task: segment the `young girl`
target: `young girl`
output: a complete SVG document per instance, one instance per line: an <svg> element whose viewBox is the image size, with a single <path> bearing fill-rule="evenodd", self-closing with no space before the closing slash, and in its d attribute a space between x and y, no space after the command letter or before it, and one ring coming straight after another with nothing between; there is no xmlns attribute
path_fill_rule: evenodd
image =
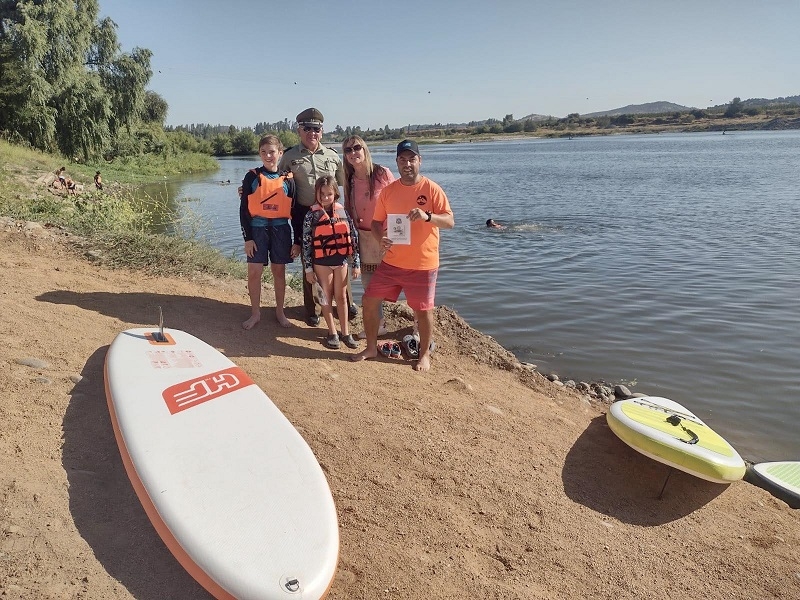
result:
<svg viewBox="0 0 800 600"><path fill-rule="evenodd" d="M342 336L341 340L348 348L356 348L358 344L349 332L348 313L348 306L346 298L346 284L348 269L348 257L352 262L354 279L360 277L360 263L358 249L358 235L349 216L338 201L340 195L337 182L334 177L326 175L319 178L315 186L315 203L306 215L303 225L302 250L304 259L306 280L311 284L319 282L329 303L321 308L329 333L324 343L330 348L338 349L341 343L334 322L330 300L335 299Z"/></svg>

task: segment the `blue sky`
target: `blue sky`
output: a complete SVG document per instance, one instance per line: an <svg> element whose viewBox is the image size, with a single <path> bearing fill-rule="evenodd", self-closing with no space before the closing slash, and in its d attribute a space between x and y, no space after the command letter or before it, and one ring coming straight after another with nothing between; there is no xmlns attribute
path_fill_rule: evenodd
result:
<svg viewBox="0 0 800 600"><path fill-rule="evenodd" d="M167 124L205 123L244 126L290 119L303 109L314 105L324 113L326 128L353 125L370 128L411 124L461 122L535 113L558 116L607 110L626 105L663 100L701 108L729 102L733 98L774 97L800 94L800 0L745 1L741 0L494 0L318 1L224 0L99 0L101 15L115 20L123 52L140 46L153 51L151 88L165 98L170 107Z"/></svg>

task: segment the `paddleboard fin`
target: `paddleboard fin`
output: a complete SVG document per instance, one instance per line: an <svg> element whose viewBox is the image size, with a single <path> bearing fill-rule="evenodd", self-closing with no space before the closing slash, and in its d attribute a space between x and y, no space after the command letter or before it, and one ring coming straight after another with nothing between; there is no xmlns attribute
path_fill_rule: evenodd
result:
<svg viewBox="0 0 800 600"><path fill-rule="evenodd" d="M160 306L158 307L159 313L159 331L152 334L153 338L156 342L163 343L167 342L168 340L164 333L163 318L163 314L162 307Z"/></svg>

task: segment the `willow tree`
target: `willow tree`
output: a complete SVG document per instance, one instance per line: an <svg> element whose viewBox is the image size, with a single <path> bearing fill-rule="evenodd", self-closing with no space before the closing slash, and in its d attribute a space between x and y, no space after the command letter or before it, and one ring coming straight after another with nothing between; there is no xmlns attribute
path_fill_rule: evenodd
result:
<svg viewBox="0 0 800 600"><path fill-rule="evenodd" d="M116 24L109 18L98 21L99 9L98 0L0 0L0 53L3 81L0 85L0 104L4 109L0 126L12 136L27 140L32 146L45 150L57 149L68 156L86 160L101 155L119 129L125 127L129 129L139 118L144 107L145 88L152 74L150 67L151 51L137 47L129 54L121 53L116 34ZM6 71L14 79L6 81Z"/></svg>

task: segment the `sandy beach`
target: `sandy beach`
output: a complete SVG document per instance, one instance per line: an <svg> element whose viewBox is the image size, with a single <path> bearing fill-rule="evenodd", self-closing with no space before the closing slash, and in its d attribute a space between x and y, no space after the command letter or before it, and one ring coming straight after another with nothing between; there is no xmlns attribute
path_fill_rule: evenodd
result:
<svg viewBox="0 0 800 600"><path fill-rule="evenodd" d="M279 327L266 307L260 324L248 332L240 327L248 312L245 282L197 278L158 278L131 271L107 269L62 230L0 220L1 307L0 406L0 597L29 599L144 600L209 598L208 594L186 574L153 530L125 474L112 431L103 386L103 360L109 344L122 329L156 324L161 305L167 327L186 330L216 347L247 371L305 437L326 473L337 507L341 536L338 572L329 596L332 600L445 599L699 598L709 599L800 598L800 512L744 481L724 487L675 471L661 499L657 499L668 469L628 448L606 427L605 407L517 365L512 355L445 308L437 308L435 335L439 347L429 374L416 373L409 362L384 359L351 364L348 350L332 351L323 347L325 328L307 328L298 294L289 296L291 330ZM399 339L412 328L403 310L392 310L387 339ZM264 306L274 302L265 289Z"/></svg>

